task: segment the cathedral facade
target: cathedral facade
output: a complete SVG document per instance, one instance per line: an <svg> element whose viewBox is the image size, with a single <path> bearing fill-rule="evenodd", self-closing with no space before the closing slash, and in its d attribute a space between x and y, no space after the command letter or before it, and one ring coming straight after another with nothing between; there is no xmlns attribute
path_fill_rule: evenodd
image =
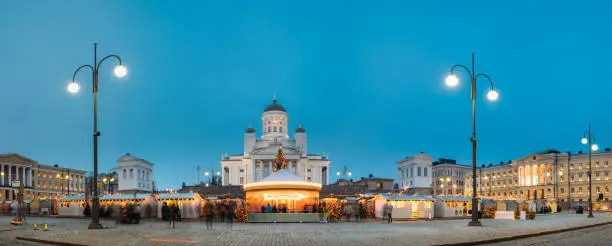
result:
<svg viewBox="0 0 612 246"><path fill-rule="evenodd" d="M260 181L272 174L274 170L274 158L281 147L285 155L286 163L286 169L303 180L327 185L329 181L329 174L330 160L324 155L309 154L307 151L307 137L305 129L300 126L295 129L294 138L289 137L288 116L284 107L277 103L276 96L272 103L266 107L261 117L262 123L262 135L258 139L256 130L250 126L244 133L244 150L242 154L234 155L223 154L221 161L222 179L222 185L242 185Z"/></svg>

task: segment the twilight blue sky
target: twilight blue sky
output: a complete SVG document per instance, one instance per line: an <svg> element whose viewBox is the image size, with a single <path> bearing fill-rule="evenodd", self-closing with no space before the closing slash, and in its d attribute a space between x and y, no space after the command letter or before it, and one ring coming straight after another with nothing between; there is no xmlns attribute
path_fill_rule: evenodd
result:
<svg viewBox="0 0 612 246"><path fill-rule="evenodd" d="M454 158L463 163L471 161L469 89L463 73L460 88L448 89L443 86L443 79L454 62L469 65L471 51L477 54L477 70L488 74L496 81L502 99L494 104L485 102L486 83L478 84L479 163L506 161L548 148L577 151L582 148L579 141L591 118L600 147L612 147L611 83L612 63L611 1L592 1L570 4L546 1L501 3L495 1L367 1L282 1L164 1L1 1L0 11L0 152L17 152L45 164L57 164L91 171L92 96L90 74L79 75L83 90L77 95L69 95L65 89L74 69L82 64L92 62L93 41L98 41L100 54L119 53L130 71L124 79L113 78L111 64L103 65L99 99L101 172L110 169L122 154L129 152L155 163L155 176L160 188L178 187L182 181L193 184L196 180L195 165L218 168L221 153L237 154L242 151L243 133L250 123L261 133L260 115L275 93L287 109L292 130L301 122L309 135L309 153L329 152L333 173L347 165L357 178L372 173L377 176L396 178L396 160L424 151L435 157Z"/></svg>

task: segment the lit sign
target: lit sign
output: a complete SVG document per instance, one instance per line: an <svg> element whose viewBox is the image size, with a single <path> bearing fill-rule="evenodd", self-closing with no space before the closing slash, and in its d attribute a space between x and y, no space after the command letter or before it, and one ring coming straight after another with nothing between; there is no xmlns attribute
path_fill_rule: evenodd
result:
<svg viewBox="0 0 612 246"><path fill-rule="evenodd" d="M300 194L264 194L264 200L300 200L305 197L304 196Z"/></svg>

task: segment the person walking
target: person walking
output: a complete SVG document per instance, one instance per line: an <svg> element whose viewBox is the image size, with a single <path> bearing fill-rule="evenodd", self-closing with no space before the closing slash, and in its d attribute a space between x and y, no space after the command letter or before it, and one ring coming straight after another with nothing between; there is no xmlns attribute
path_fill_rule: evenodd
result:
<svg viewBox="0 0 612 246"><path fill-rule="evenodd" d="M319 215L319 223L324 223L324 219L325 213L324 208L322 203L319 203L319 209L318 207Z"/></svg>
<svg viewBox="0 0 612 246"><path fill-rule="evenodd" d="M213 230L213 223L214 211L214 207L210 201L207 201L206 205L205 206L205 217L207 230Z"/></svg>
<svg viewBox="0 0 612 246"><path fill-rule="evenodd" d="M177 216L178 209L176 205L174 204L172 204L169 209L169 213L170 227L174 229L175 228L175 224Z"/></svg>
<svg viewBox="0 0 612 246"><path fill-rule="evenodd" d="M226 214L226 229L231 231L232 229L234 217L234 208L232 203L231 202L227 202L229 203L226 203L226 210L225 208Z"/></svg>
<svg viewBox="0 0 612 246"><path fill-rule="evenodd" d="M392 215L393 205L390 203L388 203L388 223L392 223Z"/></svg>

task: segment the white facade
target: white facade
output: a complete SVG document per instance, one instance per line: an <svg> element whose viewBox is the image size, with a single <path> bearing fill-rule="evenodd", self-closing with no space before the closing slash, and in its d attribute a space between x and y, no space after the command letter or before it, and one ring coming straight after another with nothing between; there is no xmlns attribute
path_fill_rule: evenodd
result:
<svg viewBox="0 0 612 246"><path fill-rule="evenodd" d="M112 170L117 172L118 180L118 186L119 192L136 191L151 192L153 189L153 176L152 163L143 159L132 156L128 153L124 155L117 161L118 165L116 169Z"/></svg>
<svg viewBox="0 0 612 246"><path fill-rule="evenodd" d="M421 153L412 157L408 157L398 162L398 169L399 185L401 189L424 188L431 188L432 180L432 168L433 158L425 153L421 152Z"/></svg>
<svg viewBox="0 0 612 246"><path fill-rule="evenodd" d="M288 170L303 180L319 183L325 186L329 181L329 169L330 161L327 157L322 155L308 154L307 149L307 139L305 130L300 126L295 130L294 139L291 139L288 133L288 116L284 108L276 102L276 98L274 98L273 103L267 106L261 117L263 134L259 140L257 138L255 129L249 127L246 131L244 137L244 149L242 154L234 155L223 154L221 162L221 168L223 173L222 180L222 185L242 185L260 181L272 174L273 168L273 161L278 150L282 146L285 156L288 161L287 166Z"/></svg>

